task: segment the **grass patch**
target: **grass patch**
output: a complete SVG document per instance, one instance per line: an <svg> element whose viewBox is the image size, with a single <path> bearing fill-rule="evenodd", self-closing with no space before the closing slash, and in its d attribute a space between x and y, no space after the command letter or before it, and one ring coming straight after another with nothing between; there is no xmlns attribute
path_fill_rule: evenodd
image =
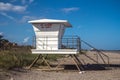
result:
<svg viewBox="0 0 120 80"><path fill-rule="evenodd" d="M31 49L23 48L19 48L21 49L14 50L10 50L0 51L0 68L3 69L7 69L16 68L14 67L20 68L24 67L29 66L32 62L38 55L39 54L32 54L30 50ZM55 61L59 58L65 57L63 56L65 55L61 55L57 54L59 55L50 54L49 56L48 54L46 60L51 61ZM41 64L41 61L43 60L39 59L36 64L35 66L39 66L44 64ZM44 57L47 55L43 55Z"/></svg>
<svg viewBox="0 0 120 80"><path fill-rule="evenodd" d="M5 69L10 69L16 67L21 67L21 68L25 66L27 66L31 63L34 58L35 57L38 55L32 55L30 51L23 49L17 49L19 50L11 51L13 50L9 51L11 50L7 51L0 51L0 68Z"/></svg>

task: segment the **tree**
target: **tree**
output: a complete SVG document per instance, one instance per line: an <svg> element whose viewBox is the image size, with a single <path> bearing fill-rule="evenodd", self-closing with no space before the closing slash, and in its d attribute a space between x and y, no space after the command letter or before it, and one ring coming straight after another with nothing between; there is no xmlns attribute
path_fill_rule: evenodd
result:
<svg viewBox="0 0 120 80"><path fill-rule="evenodd" d="M9 40L3 38L3 35L0 35L0 50L3 50L7 49L8 45L7 45L9 42Z"/></svg>
<svg viewBox="0 0 120 80"><path fill-rule="evenodd" d="M0 35L0 41L3 37L3 35Z"/></svg>
<svg viewBox="0 0 120 80"><path fill-rule="evenodd" d="M0 49L2 49L3 43L2 44L3 41L2 40L3 36L1 34L0 37Z"/></svg>

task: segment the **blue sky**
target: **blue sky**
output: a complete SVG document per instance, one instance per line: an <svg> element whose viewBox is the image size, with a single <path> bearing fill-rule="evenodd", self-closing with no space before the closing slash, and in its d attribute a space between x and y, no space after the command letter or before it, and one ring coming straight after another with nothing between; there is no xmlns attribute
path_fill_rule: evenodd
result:
<svg viewBox="0 0 120 80"><path fill-rule="evenodd" d="M120 31L120 0L0 0L0 35L5 35L3 36L13 42L16 42L20 44L31 44L32 42L32 38L34 35L34 33L31 24L28 23L29 20L40 19L44 18L53 19L65 19L69 21L73 26L73 28L70 28L66 30L65 34L68 35L77 35L81 37L81 39L86 41L94 46L99 49L108 49L113 50L115 49L120 50L120 35L119 37Z"/></svg>

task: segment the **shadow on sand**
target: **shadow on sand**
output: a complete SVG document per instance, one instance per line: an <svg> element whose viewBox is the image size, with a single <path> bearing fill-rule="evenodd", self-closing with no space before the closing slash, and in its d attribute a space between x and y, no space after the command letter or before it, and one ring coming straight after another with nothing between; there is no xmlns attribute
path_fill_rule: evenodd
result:
<svg viewBox="0 0 120 80"><path fill-rule="evenodd" d="M88 65L83 65L79 67L82 68L86 71L87 70L107 70L115 68L120 68L120 64L86 64ZM64 65L64 69L67 70L77 70L76 66L74 65Z"/></svg>

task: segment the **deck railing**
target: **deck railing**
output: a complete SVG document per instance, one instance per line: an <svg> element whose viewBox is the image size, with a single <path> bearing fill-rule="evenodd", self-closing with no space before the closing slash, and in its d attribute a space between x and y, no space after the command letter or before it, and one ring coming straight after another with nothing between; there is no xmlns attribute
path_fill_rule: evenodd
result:
<svg viewBox="0 0 120 80"><path fill-rule="evenodd" d="M41 46L42 47L46 46L46 48L51 48L52 51L52 47L55 47L55 46L58 47L58 49L77 49L77 50L80 50L81 46L80 38L78 36L64 36L63 38L60 39L58 38L57 40L56 39L52 39L52 38L56 38L56 37L45 37L46 39L45 40L38 40L38 38L43 38L43 37L35 37L35 36L33 37L33 45L35 49L37 45ZM41 44L38 43L36 43L36 40L40 41L41 42ZM56 46L56 44L54 44L54 42L56 43L57 42L58 43L57 46ZM42 45L41 44L44 44L44 46ZM49 38L51 38L50 40ZM36 45L36 44L38 44ZM50 42L51 42L51 43Z"/></svg>

